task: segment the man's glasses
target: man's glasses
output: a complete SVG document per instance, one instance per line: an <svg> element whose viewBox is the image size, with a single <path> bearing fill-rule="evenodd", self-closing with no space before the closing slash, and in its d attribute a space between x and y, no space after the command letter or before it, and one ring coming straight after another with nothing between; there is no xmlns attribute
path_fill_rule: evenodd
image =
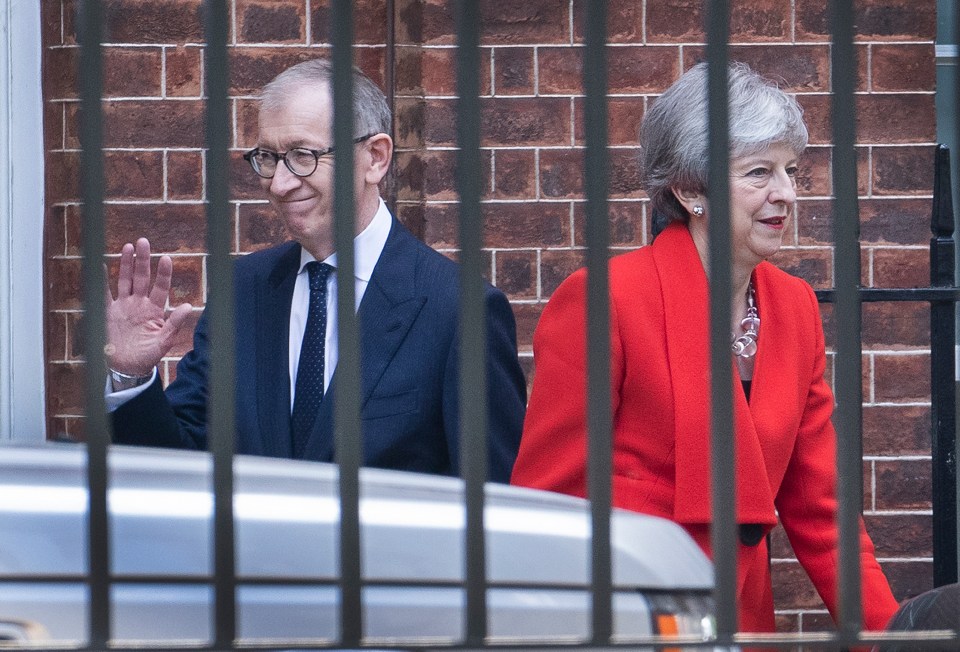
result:
<svg viewBox="0 0 960 652"><path fill-rule="evenodd" d="M256 174L263 178L271 179L275 176L279 161L282 160L290 172L299 177L308 177L316 170L320 158L334 153L336 147L332 146L322 150L316 150L299 147L280 153L259 148L255 148L245 153L242 158L248 161ZM351 143L356 144L373 137L377 133L372 133L354 139Z"/></svg>

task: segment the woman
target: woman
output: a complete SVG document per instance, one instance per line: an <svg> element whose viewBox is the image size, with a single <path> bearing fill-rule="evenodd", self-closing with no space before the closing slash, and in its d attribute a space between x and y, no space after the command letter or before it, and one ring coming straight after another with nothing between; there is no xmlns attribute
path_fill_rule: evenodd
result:
<svg viewBox="0 0 960 652"><path fill-rule="evenodd" d="M796 101L740 63L729 67L730 221L732 244L731 364L740 381L734 391L737 472L738 572L739 630L771 633L775 626L766 535L780 519L800 561L832 614L836 615L838 563L835 487L835 433L830 421L834 398L824 378L825 351L817 300L809 285L766 262L780 247L794 209L797 161L807 143L807 131ZM710 554L708 278L707 100L705 63L684 74L648 111L640 128L644 184L654 211L669 218L669 224L652 245L610 260L612 403L614 417L612 486L614 506L674 519ZM586 490L586 452L585 335L586 270L579 270L558 287L544 311L534 338L536 375L512 482L582 496ZM865 628L881 630L898 606L874 555L874 546L860 525Z"/></svg>

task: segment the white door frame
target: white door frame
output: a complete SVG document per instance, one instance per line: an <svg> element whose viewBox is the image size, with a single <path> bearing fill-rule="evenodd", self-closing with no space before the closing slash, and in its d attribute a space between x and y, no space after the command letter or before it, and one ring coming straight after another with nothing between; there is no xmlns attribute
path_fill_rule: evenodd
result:
<svg viewBox="0 0 960 652"><path fill-rule="evenodd" d="M45 439L43 274L44 200L44 179L43 106L41 86L41 53L40 3L35 0L7 0L0 4L0 441L41 441Z"/></svg>

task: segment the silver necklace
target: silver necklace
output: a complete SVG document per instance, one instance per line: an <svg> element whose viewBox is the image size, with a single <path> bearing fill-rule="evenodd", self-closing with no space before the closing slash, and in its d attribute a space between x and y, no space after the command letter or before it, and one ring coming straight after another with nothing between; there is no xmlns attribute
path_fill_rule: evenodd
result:
<svg viewBox="0 0 960 652"><path fill-rule="evenodd" d="M760 320L755 303L755 291L751 280L748 286L747 299L748 307L746 315L741 321L740 325L744 333L734 339L731 348L734 355L744 358L751 358L757 353L757 347L758 333L760 325Z"/></svg>

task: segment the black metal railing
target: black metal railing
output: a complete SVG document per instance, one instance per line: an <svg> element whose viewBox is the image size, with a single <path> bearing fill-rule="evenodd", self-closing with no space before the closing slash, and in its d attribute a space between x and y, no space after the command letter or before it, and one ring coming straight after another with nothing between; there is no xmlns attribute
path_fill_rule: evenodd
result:
<svg viewBox="0 0 960 652"><path fill-rule="evenodd" d="M956 250L949 150L941 145L937 151L934 181L934 198L931 222L932 236L930 246L930 289L942 291L945 296L930 299L931 343L931 361L932 481L934 586L958 582L958 556L956 450L956 420L957 398L955 389L956 363L953 349L956 342L956 305L958 298L955 277L956 269Z"/></svg>
<svg viewBox="0 0 960 652"><path fill-rule="evenodd" d="M945 145L936 147L933 170L934 186L931 216L930 267L930 286L923 288L858 288L860 302L924 302L930 304L931 420L933 542L933 585L937 587L957 582L958 577L957 554L958 543L957 528L956 435L956 333L955 310L960 298L960 291L955 280L956 266L956 246L950 177L950 151ZM815 290L821 303L836 303L837 290Z"/></svg>
<svg viewBox="0 0 960 652"><path fill-rule="evenodd" d="M948 172L937 172L931 255L931 288L903 290L860 289L859 222L855 219L835 219L836 289L817 293L821 300L834 302L838 329L836 377L841 543L840 625L838 633L781 636L775 639L737 638L734 599L736 578L731 393L728 332L729 292L727 165L726 83L729 2L712 0L707 9L707 51L710 68L710 187L716 189L711 223L712 369L714 513L719 517L714 532L718 637L710 646L762 640L766 645L844 648L861 642L858 521L861 507L861 301L926 301L930 302L934 445L935 564L938 583L957 580L954 361L954 306L959 296L954 281L953 222ZM487 587L483 515L485 436L485 393L480 200L479 47L477 2L456 1L460 232L462 283L462 388L471 387L470 400L461 399L464 476L466 480L466 647L482 647L487 641ZM87 378L86 385L89 512L89 650L111 648L111 578L107 494L109 426L103 407L103 216L101 2L78 2L81 49L83 252ZM589 646L611 645L610 472L611 422L609 389L607 263L606 36L606 2L585 2L586 179L589 286L589 495L593 500L592 631ZM364 646L358 477L360 462L358 343L352 283L338 285L339 345L336 452L340 467L340 640L334 644L311 642L308 647L354 648ZM234 312L229 243L227 0L205 0L207 133L206 171L210 299L207 306L212 333L231 333ZM234 351L231 337L219 337L211 342L210 438L215 478L215 636L203 649L235 649L238 644L233 509ZM853 2L831 1L834 215L858 215L855 152ZM332 0L334 143L344 161L335 168L337 262L348 278L353 265L352 148L341 146L352 139L351 66L353 2ZM955 645L956 635L935 636L933 645Z"/></svg>
<svg viewBox="0 0 960 652"><path fill-rule="evenodd" d="M592 594L591 613L592 632L591 641L596 645L602 645L609 641L613 632L612 611L612 564L610 546L610 510L606 507L611 504L612 420L610 389L610 342L607 250L609 242L607 124L605 37L606 23L606 2L588 3L586 10L586 34L583 71L583 83L586 94L584 110L586 145L584 174L586 195L587 263L587 375L588 496L591 501L592 562L591 567Z"/></svg>
<svg viewBox="0 0 960 652"><path fill-rule="evenodd" d="M103 120L101 102L103 83L102 53L101 49L103 17L101 2L87 2L78 6L78 29L82 45L80 58L81 144L81 197L85 227L82 236L84 262L82 271L85 315L83 333L87 347L87 370L104 369L105 322L104 281L100 262L105 248L103 133ZM110 434L102 388L94 379L96 373L88 370L85 387L87 442L89 589L90 598L89 619L89 646L93 649L104 649L110 640L111 603L110 599L111 581L107 493L108 473L107 457Z"/></svg>

